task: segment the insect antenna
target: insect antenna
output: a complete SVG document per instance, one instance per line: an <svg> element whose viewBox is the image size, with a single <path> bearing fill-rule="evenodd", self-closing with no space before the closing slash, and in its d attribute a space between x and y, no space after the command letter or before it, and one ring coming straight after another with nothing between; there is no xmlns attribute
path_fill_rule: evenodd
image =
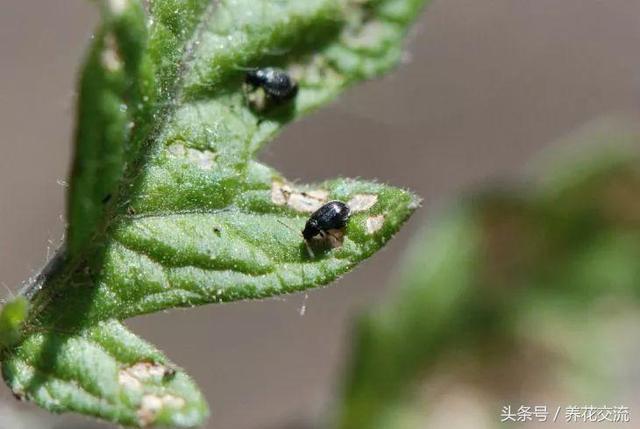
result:
<svg viewBox="0 0 640 429"><path fill-rule="evenodd" d="M292 231L299 235L301 235L301 233L302 232L298 231L289 225L288 225L284 222L279 219L277 219L277 223L278 222Z"/></svg>
<svg viewBox="0 0 640 429"><path fill-rule="evenodd" d="M232 65L232 69L246 72L255 71L256 71L260 68L258 67L252 66L254 67L245 66L237 64L233 64L235 65Z"/></svg>

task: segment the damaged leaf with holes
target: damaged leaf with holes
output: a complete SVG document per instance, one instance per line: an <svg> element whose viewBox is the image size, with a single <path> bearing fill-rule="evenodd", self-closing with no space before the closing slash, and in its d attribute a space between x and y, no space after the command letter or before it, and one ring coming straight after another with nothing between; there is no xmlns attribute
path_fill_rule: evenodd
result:
<svg viewBox="0 0 640 429"><path fill-rule="evenodd" d="M99 3L104 15L85 62L79 89L75 155L70 182L66 252L29 303L29 314L9 317L0 329L3 376L17 397L33 401L54 412L75 411L123 425L192 427L202 424L209 410L193 381L152 346L133 335L119 323L126 318L170 308L275 296L328 284L380 249L398 230L419 204L419 199L408 191L369 181L341 178L308 185L295 183L255 160L256 152L287 123L328 102L352 83L387 71L401 56L403 35L424 2L416 0L289 0L276 2L264 0L154 0L109 0ZM264 66L283 68L298 83L298 95L287 103L262 111L251 108L244 83L246 70ZM309 242L314 251L309 252L300 232L312 211L334 198L349 204L353 215L336 242Z"/></svg>
<svg viewBox="0 0 640 429"><path fill-rule="evenodd" d="M78 412L92 415L115 415L119 423L128 426L145 426L152 424L189 427L199 424L206 409L204 400L196 387L186 374L167 360L162 354L130 332L118 322L113 320L98 323L75 333L35 333L29 336L15 352L15 356L3 363L4 376L11 379L13 392L19 398L25 398L46 404L46 408L56 412L68 411L70 402Z"/></svg>

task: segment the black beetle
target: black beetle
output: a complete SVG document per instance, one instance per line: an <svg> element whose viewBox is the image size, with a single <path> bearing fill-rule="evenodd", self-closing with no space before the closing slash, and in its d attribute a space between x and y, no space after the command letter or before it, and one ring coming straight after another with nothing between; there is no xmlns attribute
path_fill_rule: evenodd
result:
<svg viewBox="0 0 640 429"><path fill-rule="evenodd" d="M340 201L330 201L314 212L307 221L302 232L303 237L307 241L318 235L323 238L328 234L330 230L339 230L345 227L350 217L350 210L347 205Z"/></svg>
<svg viewBox="0 0 640 429"><path fill-rule="evenodd" d="M275 103L282 103L290 100L296 96L298 91L298 84L291 78L287 72L281 69L271 67L267 67L248 71L245 78L245 82L255 88L262 88L269 100Z"/></svg>

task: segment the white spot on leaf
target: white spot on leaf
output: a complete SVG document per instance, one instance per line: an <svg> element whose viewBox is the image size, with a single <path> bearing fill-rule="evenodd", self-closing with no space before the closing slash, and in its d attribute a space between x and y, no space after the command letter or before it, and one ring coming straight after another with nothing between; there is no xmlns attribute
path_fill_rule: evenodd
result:
<svg viewBox="0 0 640 429"><path fill-rule="evenodd" d="M163 365L151 362L139 362L135 364L120 370L118 374L118 383L124 388L130 390L142 390L142 383L153 378L160 379L172 371L171 369Z"/></svg>
<svg viewBox="0 0 640 429"><path fill-rule="evenodd" d="M288 184L275 179L272 183L271 196L272 202L277 205L286 205L297 211L310 213L315 211L323 205L327 200L329 196L329 192L322 189L318 189L307 191L299 191L294 189Z"/></svg>
<svg viewBox="0 0 640 429"><path fill-rule="evenodd" d="M109 0L109 6L111 10L114 14L120 14L125 11L126 5L127 7L127 0Z"/></svg>
<svg viewBox="0 0 640 429"><path fill-rule="evenodd" d="M167 394L161 395L155 395L149 394L143 396L140 407L137 412L137 416L141 426L147 426L153 424L157 416L162 409L166 407L175 409L182 408L185 404L185 400L176 396Z"/></svg>
<svg viewBox="0 0 640 429"><path fill-rule="evenodd" d="M288 68L290 76L302 84L311 86L326 85L326 81L335 81L341 78L330 65L326 59L320 56L313 56L310 60L304 63L294 64Z"/></svg>
<svg viewBox="0 0 640 429"><path fill-rule="evenodd" d="M283 205L287 204L288 199L292 191L290 186L280 181L274 180L272 183L271 196L272 202L277 205Z"/></svg>
<svg viewBox="0 0 640 429"><path fill-rule="evenodd" d="M105 46L102 52L101 56L101 60L103 67L107 70L111 72L116 72L122 68L122 61L117 51L117 46L115 38L112 34L108 34L105 38Z"/></svg>
<svg viewBox="0 0 640 429"><path fill-rule="evenodd" d="M367 218L366 223L366 229L368 234L372 234L378 231L383 227L385 219L384 215L378 215L376 216L372 216Z"/></svg>
<svg viewBox="0 0 640 429"><path fill-rule="evenodd" d="M184 157L186 154L186 149L184 145L182 144L176 143L171 145L167 148L170 154L177 157Z"/></svg>
<svg viewBox="0 0 640 429"><path fill-rule="evenodd" d="M153 377L161 377L165 375L170 369L164 365L150 362L140 362L131 366L127 369L131 374L137 378L142 380L147 379Z"/></svg>
<svg viewBox="0 0 640 429"><path fill-rule="evenodd" d="M167 147L169 153L175 157L180 158L185 158L202 170L211 170L214 165L216 157L216 153L209 150L200 150L186 147L180 143L175 143Z"/></svg>
<svg viewBox="0 0 640 429"><path fill-rule="evenodd" d="M374 206L377 202L379 196L372 194L357 194L350 199L347 203L352 213L354 212L358 212L367 210Z"/></svg>
<svg viewBox="0 0 640 429"><path fill-rule="evenodd" d="M292 193L289 198L287 204L292 208L297 211L310 213L315 211L323 205L324 199L320 199L316 198L304 193Z"/></svg>
<svg viewBox="0 0 640 429"><path fill-rule="evenodd" d="M216 155L214 152L207 150L200 150L189 148L187 150L187 158L196 165L200 168L204 170L210 170L213 168Z"/></svg>
<svg viewBox="0 0 640 429"><path fill-rule="evenodd" d="M129 390L142 390L142 385L140 381L129 373L127 371L121 370L118 374L118 382L124 389Z"/></svg>
<svg viewBox="0 0 640 429"><path fill-rule="evenodd" d="M328 191L321 189L316 189L318 190L313 190L302 193L304 194L310 198L317 199L315 200L325 201L328 199L329 195Z"/></svg>

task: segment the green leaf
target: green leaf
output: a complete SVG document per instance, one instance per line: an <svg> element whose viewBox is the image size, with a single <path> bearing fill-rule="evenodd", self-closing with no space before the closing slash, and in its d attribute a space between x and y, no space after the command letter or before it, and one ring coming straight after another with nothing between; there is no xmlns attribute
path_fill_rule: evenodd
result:
<svg viewBox="0 0 640 429"><path fill-rule="evenodd" d="M172 307L259 298L293 292L328 283L380 248L395 232L419 202L411 194L379 184L345 179L334 180L314 186L295 186L286 182L273 171L257 163L252 163L243 192L236 195L228 206L218 209L129 215L113 229L111 239L104 251L101 271L93 274L78 270L53 280L34 302L52 299L38 318L40 324L64 327L89 323L114 317L120 319ZM340 246L333 249L329 243L312 243L310 253L300 234L309 213L323 202L332 199L343 200L350 204L353 213ZM82 285L88 275L93 279L92 288L77 287L69 294L56 293L71 284ZM59 312L59 308L69 308L75 311Z"/></svg>
<svg viewBox="0 0 640 429"><path fill-rule="evenodd" d="M135 121L144 125L144 111L149 108L149 96L142 94L152 77L143 65L146 31L143 8L137 2L109 1L103 7L104 22L96 32L80 79L77 117L75 153L67 205L68 227L67 248L72 256L78 255L88 246L98 233L104 221L104 208L116 193L125 168L126 153L131 151L128 142Z"/></svg>
<svg viewBox="0 0 640 429"><path fill-rule="evenodd" d="M14 392L56 412L76 411L126 425L167 424L186 427L200 424L206 414L196 387L181 375L179 385L146 386L152 394L176 396L184 401L181 409L166 408L146 419L139 419L144 400L118 383L117 370L144 360L148 346L126 332L129 360L92 340L100 333L123 329L116 321L167 308L272 296L327 284L382 247L420 203L417 197L404 190L372 182L341 178L311 185L294 184L255 160L256 151L277 134L283 125L333 99L350 84L386 71L401 57L403 36L424 1L420 0L186 0L110 0L103 2L103 21L96 34L81 77L75 157L68 200L68 251L45 281L26 295L32 298L22 337L14 347L3 347L3 375ZM247 68L274 66L285 69L299 84L298 96L288 104L256 109L243 82ZM299 233L311 212L333 198L348 202L353 214L346 229L333 238L306 245ZM154 351L154 363L166 361Z"/></svg>
<svg viewBox="0 0 640 429"><path fill-rule="evenodd" d="M208 414L206 403L191 379L180 369L167 360L160 352L128 331L119 322L112 320L99 323L75 333L49 332L40 332L30 335L16 352L2 363L4 375L11 383L11 388L18 398L32 400L52 412L68 411L70 407L75 411L104 418L128 426L146 426L151 424L165 426L193 427L201 423Z"/></svg>

